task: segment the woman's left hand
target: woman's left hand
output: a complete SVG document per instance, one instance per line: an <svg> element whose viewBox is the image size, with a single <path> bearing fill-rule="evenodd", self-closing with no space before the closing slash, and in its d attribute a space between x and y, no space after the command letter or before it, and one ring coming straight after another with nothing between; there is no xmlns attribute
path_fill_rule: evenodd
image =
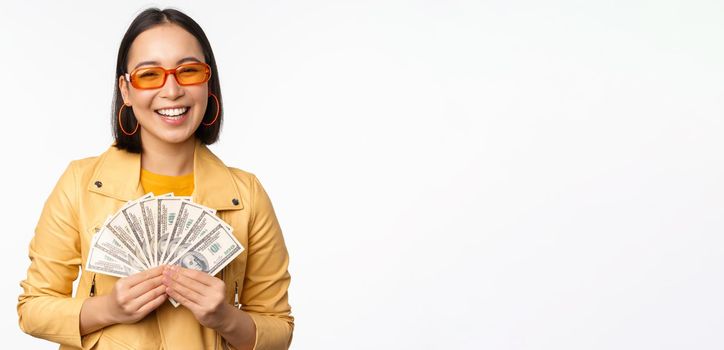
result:
<svg viewBox="0 0 724 350"><path fill-rule="evenodd" d="M175 265L165 267L163 282L166 286L166 293L171 297L189 309L202 326L218 330L223 324L229 304L225 303L225 284L222 280L200 271L188 269Z"/></svg>

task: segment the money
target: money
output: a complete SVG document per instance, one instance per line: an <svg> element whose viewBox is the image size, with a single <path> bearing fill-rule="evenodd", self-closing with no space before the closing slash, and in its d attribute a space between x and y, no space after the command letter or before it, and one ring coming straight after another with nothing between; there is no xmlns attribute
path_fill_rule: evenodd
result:
<svg viewBox="0 0 724 350"><path fill-rule="evenodd" d="M101 255L93 254L97 251L100 251L129 267L137 271L142 271L147 268L136 255L129 250L112 232L111 230L104 226L94 237L90 251L89 250L88 266L100 266L101 264L92 260L91 257L102 257ZM99 272L103 273L103 270L95 272Z"/></svg>
<svg viewBox="0 0 724 350"><path fill-rule="evenodd" d="M205 213L209 215L215 215L215 210L204 207L188 201L182 202L178 211L178 215L174 223L173 228L167 239L165 253L161 260L162 262L166 262L177 248L179 242L186 240L196 220L201 220L201 216Z"/></svg>
<svg viewBox="0 0 724 350"><path fill-rule="evenodd" d="M132 267L118 259L113 255L108 253L102 249L94 249L89 252L89 256L87 260L86 270L106 274L117 277L124 277L141 271Z"/></svg>
<svg viewBox="0 0 724 350"><path fill-rule="evenodd" d="M205 272L211 275L217 274L245 249L234 236L232 227L216 216L215 210L193 202L190 197L178 197L168 194L156 196L150 193L124 205L104 222L99 231L93 236L85 266L86 270L118 277L125 277L153 267L165 264L176 265ZM169 297L170 302L175 306L180 305Z"/></svg>
<svg viewBox="0 0 724 350"><path fill-rule="evenodd" d="M146 232L145 225L143 222L142 208L140 206L139 200L121 209L123 216L126 220L127 225L130 229L136 244L139 248L148 267L153 266L153 260L151 257L151 253L150 242L147 237ZM148 198L148 195L141 199L142 200Z"/></svg>
<svg viewBox="0 0 724 350"><path fill-rule="evenodd" d="M166 197L157 199L157 208L158 212L157 223L157 236L158 246L156 252L156 261L162 261L168 247L169 238L171 234L182 203L184 201L190 201L190 198L186 197Z"/></svg>
<svg viewBox="0 0 724 350"><path fill-rule="evenodd" d="M221 220L216 217L213 213L203 211L191 228L178 239L178 244L174 245L173 252L165 260L166 262L175 261L179 255L186 252L190 246L198 241L200 237L202 237L212 230L216 226L221 224Z"/></svg>
<svg viewBox="0 0 724 350"><path fill-rule="evenodd" d="M243 251L242 246L229 230L226 229L223 225L219 224L215 228L173 261L170 263L179 265L186 268L198 270L205 272L211 275L215 275Z"/></svg>
<svg viewBox="0 0 724 350"><path fill-rule="evenodd" d="M158 258L156 252L158 248L158 223L157 225L158 217L158 202L154 196L139 201L139 206L141 207L144 226L147 240L150 244L152 265L158 265ZM170 193L168 194L160 195L159 198L170 197L174 195Z"/></svg>

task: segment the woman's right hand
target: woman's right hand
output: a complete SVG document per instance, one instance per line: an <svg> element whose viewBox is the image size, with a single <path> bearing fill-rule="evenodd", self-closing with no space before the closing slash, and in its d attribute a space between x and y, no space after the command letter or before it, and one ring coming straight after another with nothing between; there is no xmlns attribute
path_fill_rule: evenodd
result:
<svg viewBox="0 0 724 350"><path fill-rule="evenodd" d="M159 266L154 268L117 280L111 293L107 295L88 298L84 301L80 315L80 329L82 336L113 324L122 323L135 323L160 306L167 298L165 291L165 286L162 282L164 266Z"/></svg>
<svg viewBox="0 0 724 350"><path fill-rule="evenodd" d="M108 314L112 315L114 323L134 323L140 320L163 303L166 299L165 286L162 282L164 267L159 266L152 269L137 273L127 277L121 278L116 282L112 291L107 300Z"/></svg>

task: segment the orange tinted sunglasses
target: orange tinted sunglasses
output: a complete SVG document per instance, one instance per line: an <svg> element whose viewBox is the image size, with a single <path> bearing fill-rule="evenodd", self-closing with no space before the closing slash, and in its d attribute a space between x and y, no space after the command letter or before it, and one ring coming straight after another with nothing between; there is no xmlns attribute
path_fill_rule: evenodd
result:
<svg viewBox="0 0 724 350"><path fill-rule="evenodd" d="M211 75L211 69L208 64L200 62L183 64L173 69L165 69L162 67L141 67L134 70L130 73L125 74L126 80L130 82L133 87L139 89L155 89L164 86L168 75L173 74L178 84L182 86L196 85L204 83L208 81Z"/></svg>

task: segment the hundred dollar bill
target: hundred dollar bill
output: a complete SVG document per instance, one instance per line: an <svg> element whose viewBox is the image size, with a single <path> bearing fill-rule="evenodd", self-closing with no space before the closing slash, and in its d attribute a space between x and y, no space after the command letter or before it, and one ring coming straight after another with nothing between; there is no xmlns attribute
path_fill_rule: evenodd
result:
<svg viewBox="0 0 724 350"><path fill-rule="evenodd" d="M191 233L191 230L197 221L201 219L204 214L213 216L215 214L215 210L205 207L189 201L190 202L183 202L180 207L178 216L170 235L169 236L167 246L162 259L162 263L169 261L169 258L175 254L181 241L186 241ZM194 234L194 238L198 237Z"/></svg>
<svg viewBox="0 0 724 350"><path fill-rule="evenodd" d="M172 192L158 196L145 199L139 201L139 205L141 209L147 242L149 243L151 254L151 264L158 267L159 263L157 256L158 244L158 238L157 231L158 227L157 223L158 217L158 203L157 198L164 198L173 197Z"/></svg>
<svg viewBox="0 0 724 350"><path fill-rule="evenodd" d="M192 199L189 197L170 197L166 198L157 198L157 209L158 213L157 218L157 238L156 261L158 262L163 261L162 258L167 248L169 237L174 226L180 207L183 202L188 202Z"/></svg>
<svg viewBox="0 0 724 350"><path fill-rule="evenodd" d="M213 230L216 226L220 225L227 229L229 232L233 232L233 228L219 218L215 216L215 210L206 207L207 210L203 211L190 230L188 234L185 235L183 240L178 244L171 254L172 255L165 260L170 261L174 261L181 251L184 253L188 251L191 245L195 243L202 237ZM178 307L181 304L169 296L169 301L174 307Z"/></svg>
<svg viewBox="0 0 724 350"><path fill-rule="evenodd" d="M219 218L215 216L214 212L204 210L187 233L183 235L179 242L170 252L165 260L168 261L174 261L180 255L186 252L190 247L207 234L213 230L216 226L220 225L227 226L227 230L231 228Z"/></svg>
<svg viewBox="0 0 724 350"><path fill-rule="evenodd" d="M211 275L215 275L241 253L244 249L243 247L233 235L231 231L227 229L228 225L219 223L215 226L211 232L204 236L187 250L169 263L172 265L179 265L185 268L193 269L205 272ZM168 300L176 307L180 304L172 298Z"/></svg>
<svg viewBox="0 0 724 350"><path fill-rule="evenodd" d="M210 232L204 236L184 253L176 257L176 259L169 264L175 264L187 268L203 271L211 275L215 275L242 252L244 249L232 233L224 227L224 225L219 224Z"/></svg>
<svg viewBox="0 0 724 350"><path fill-rule="evenodd" d="M151 245L148 239L143 219L143 211L139 202L153 198L153 194L149 193L138 199L124 206L121 211L126 220L137 245L141 248L141 252L145 255L143 257L146 262L148 267L154 266L153 261L151 257L152 253Z"/></svg>
<svg viewBox="0 0 724 350"><path fill-rule="evenodd" d="M126 204L117 212L110 219L104 226L109 229L118 240L145 265L147 268L151 266L144 251L145 249L141 242L137 242L136 233L132 230L131 225L126 218L125 211L128 207L135 205L138 201L131 201ZM151 194L142 197L142 199L148 198Z"/></svg>
<svg viewBox="0 0 724 350"><path fill-rule="evenodd" d="M112 257L123 264L137 271L143 271L147 268L138 257L129 250L107 226L104 226L93 238L89 256L92 255L93 251L100 251ZM87 261L92 262L90 258Z"/></svg>
<svg viewBox="0 0 724 350"><path fill-rule="evenodd" d="M117 277L125 277L138 272L139 271L123 263L112 255L107 253L101 249L96 249L92 248L89 252L85 270L100 273ZM91 247L95 246L96 241L95 236Z"/></svg>

